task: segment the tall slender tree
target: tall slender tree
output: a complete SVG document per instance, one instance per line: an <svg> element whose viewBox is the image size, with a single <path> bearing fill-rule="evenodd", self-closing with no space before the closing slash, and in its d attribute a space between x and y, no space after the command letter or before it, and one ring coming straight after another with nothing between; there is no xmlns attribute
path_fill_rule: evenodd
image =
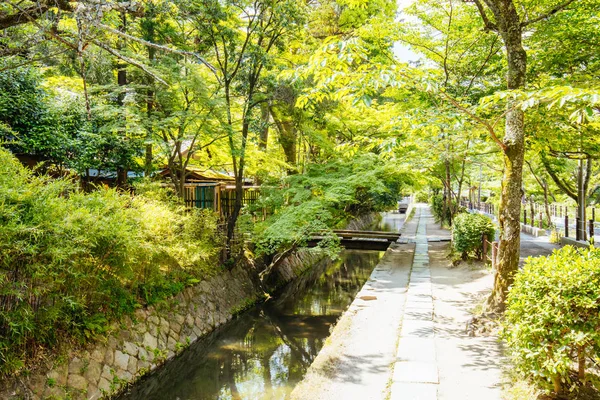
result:
<svg viewBox="0 0 600 400"><path fill-rule="evenodd" d="M285 38L300 27L304 13L304 3L296 0L275 1L271 0L229 0L225 1L209 0L196 0L188 6L198 33L197 40L202 50L210 51L216 60L215 76L221 86L225 104L226 116L225 125L235 180L235 198L233 210L227 222L227 239L230 244L234 236L235 228L243 203L246 153L252 122L260 104L267 99L261 92L262 81L265 70L271 67L273 57ZM236 117L235 112L239 112L240 118Z"/></svg>
<svg viewBox="0 0 600 400"><path fill-rule="evenodd" d="M498 253L496 262L497 272L494 279L494 288L488 300L489 307L494 310L503 311L507 294L518 268L520 253L520 219L525 143L525 113L514 100L509 100L506 105L504 135L502 139L498 138L492 130L489 131L493 139L503 152L504 171L499 212L500 238ZM574 0L568 0L561 3L543 1L535 9L542 10L539 14L526 17L519 15L516 0L472 0L478 10L486 30L498 32L504 44L507 62L506 86L510 90L525 88L527 75L527 53L523 45L523 38L527 27L544 20L569 6Z"/></svg>

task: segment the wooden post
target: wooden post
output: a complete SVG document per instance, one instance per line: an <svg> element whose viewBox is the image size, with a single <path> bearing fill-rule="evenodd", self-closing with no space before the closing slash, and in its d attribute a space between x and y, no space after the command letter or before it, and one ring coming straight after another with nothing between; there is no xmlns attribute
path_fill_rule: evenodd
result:
<svg viewBox="0 0 600 400"><path fill-rule="evenodd" d="M498 249L498 242L496 241L495 240L492 244L492 268L495 268Z"/></svg>
<svg viewBox="0 0 600 400"><path fill-rule="evenodd" d="M565 237L569 237L568 216L567 212L566 214L565 212Z"/></svg>
<svg viewBox="0 0 600 400"><path fill-rule="evenodd" d="M527 211L524 207L523 212L523 222L525 226L527 223Z"/></svg>
<svg viewBox="0 0 600 400"><path fill-rule="evenodd" d="M541 229L543 229L543 221L542 212L540 212L539 215L539 222L538 222L540 230Z"/></svg>
<svg viewBox="0 0 600 400"><path fill-rule="evenodd" d="M482 259L485 264L487 261L487 235L485 234L483 234L483 248Z"/></svg>
<svg viewBox="0 0 600 400"><path fill-rule="evenodd" d="M221 186L220 184L216 184L214 188L213 209L215 212L220 214L220 198Z"/></svg>

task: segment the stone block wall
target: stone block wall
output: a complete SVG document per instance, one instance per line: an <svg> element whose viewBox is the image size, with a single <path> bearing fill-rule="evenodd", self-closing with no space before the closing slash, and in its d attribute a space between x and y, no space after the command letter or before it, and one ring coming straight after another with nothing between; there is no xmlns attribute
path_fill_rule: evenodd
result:
<svg viewBox="0 0 600 400"><path fill-rule="evenodd" d="M195 286L186 288L183 292L163 303L137 310L132 317L127 317L112 326L105 338L87 346L83 349L73 349L62 355L50 360L27 376L20 376L0 381L0 400L31 399L80 399L97 400L118 393L128 384L134 382L186 349L191 344L230 320L237 314L258 302L264 296L251 265L238 265L230 271L226 271ZM302 249L289 256L277 265L276 271L278 278L275 283L279 285L294 280L308 268L323 259L324 255L310 250ZM376 216L369 215L351 223L350 229L361 229L376 223Z"/></svg>
<svg viewBox="0 0 600 400"><path fill-rule="evenodd" d="M105 340L101 340L83 349L70 350L67 354L52 361L29 376L24 376L0 382L0 399L99 399L118 392L127 384L152 371L199 339L233 318L238 313L260 300L262 293L248 267L239 266L230 271L224 272L193 287L189 287L166 303L137 310L133 317L126 317L118 324L114 325ZM300 275L306 268L319 260L323 256L312 252L300 251L282 262L277 270L283 280L289 281Z"/></svg>
<svg viewBox="0 0 600 400"><path fill-rule="evenodd" d="M373 227L373 226L381 221L381 215L378 213L368 213L370 214L365 214L357 218L352 220L347 224L346 229L351 230L360 230L369 229Z"/></svg>

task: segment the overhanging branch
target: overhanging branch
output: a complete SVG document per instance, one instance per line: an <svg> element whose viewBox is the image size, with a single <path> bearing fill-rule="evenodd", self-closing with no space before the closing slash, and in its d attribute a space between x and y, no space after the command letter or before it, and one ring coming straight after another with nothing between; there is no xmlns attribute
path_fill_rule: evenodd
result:
<svg viewBox="0 0 600 400"><path fill-rule="evenodd" d="M441 92L442 96L443 97L461 111L466 114L475 121L484 126L488 132L493 141L504 151L507 149L507 146L498 138L496 134L493 126L488 122L478 116L463 106L455 99L450 96L445 92Z"/></svg>
<svg viewBox="0 0 600 400"><path fill-rule="evenodd" d="M15 26L27 23L39 18L43 15L50 9L55 7L64 11L74 11L74 7L69 0L39 0L36 5L26 8L18 8L18 12L0 17L0 29L6 29ZM11 4L14 8L14 4L8 3Z"/></svg>
<svg viewBox="0 0 600 400"><path fill-rule="evenodd" d="M578 0L568 0L563 3L553 8L549 11L548 12L530 20L523 21L521 24L521 27L525 27L529 25L540 21L546 19L564 9L568 6Z"/></svg>
<svg viewBox="0 0 600 400"><path fill-rule="evenodd" d="M191 57L197 59L201 63L208 67L213 73L217 73L215 67L198 54L193 52L174 49L170 47L153 43L137 37L125 33L104 24L99 23L97 26L103 29L122 37L142 44L146 46L171 53L173 53Z"/></svg>
<svg viewBox="0 0 600 400"><path fill-rule="evenodd" d="M485 29L488 30L497 32L498 28L496 24L491 21L488 16L483 5L480 0L463 0L466 2L473 2L476 6L481 16L484 23Z"/></svg>
<svg viewBox="0 0 600 400"><path fill-rule="evenodd" d="M134 66L142 70L146 73L151 76L157 81L165 85L165 86L169 86L167 82L165 81L159 76L151 71L144 65L128 57L123 55L117 51L97 40L93 40L92 43L125 62Z"/></svg>

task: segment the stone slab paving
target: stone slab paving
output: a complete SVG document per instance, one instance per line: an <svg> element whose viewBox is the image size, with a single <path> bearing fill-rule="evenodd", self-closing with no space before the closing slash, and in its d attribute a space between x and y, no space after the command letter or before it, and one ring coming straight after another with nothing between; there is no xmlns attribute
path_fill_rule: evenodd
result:
<svg viewBox="0 0 600 400"><path fill-rule="evenodd" d="M397 340L403 315L403 311L415 245L394 243L390 247L348 309L341 318L302 381L295 388L290 397L294 400L384 400L388 397L392 366L396 360ZM415 235L416 223L414 219L403 226L402 234ZM429 308L422 311L431 313L431 304L425 304ZM414 326L410 329L420 330L429 328Z"/></svg>
<svg viewBox="0 0 600 400"><path fill-rule="evenodd" d="M434 307L432 292L431 273L429 267L427 228L429 209L421 206L417 209L418 217L417 231L413 241L416 243L409 284L407 291L403 318L392 379L390 400L436 400L439 381L435 340L435 334L433 317Z"/></svg>

